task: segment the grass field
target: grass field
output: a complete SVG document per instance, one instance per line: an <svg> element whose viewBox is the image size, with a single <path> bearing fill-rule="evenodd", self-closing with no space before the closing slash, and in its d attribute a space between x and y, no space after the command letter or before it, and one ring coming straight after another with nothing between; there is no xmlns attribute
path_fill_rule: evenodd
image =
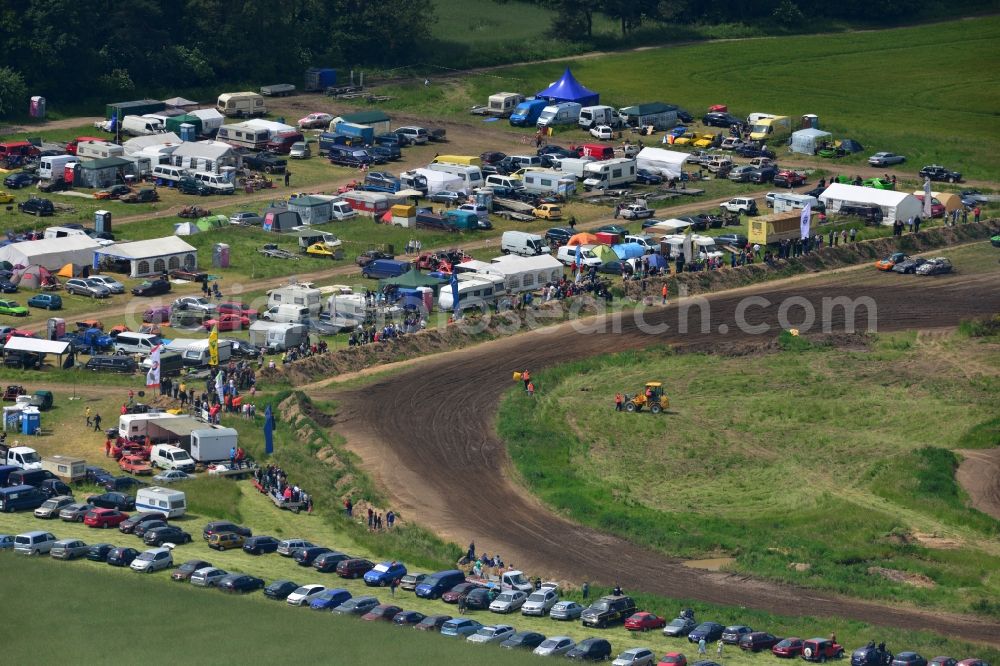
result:
<svg viewBox="0 0 1000 666"><path fill-rule="evenodd" d="M1000 344L957 337L929 338L912 334L881 339L869 350L842 350L806 345L804 350L734 358L705 355L676 355L657 349L570 364L538 376L545 389L534 404L516 393L506 397L497 423L524 482L547 503L579 520L682 557L735 557L732 570L863 597L902 601L969 612L1000 593L1000 537L1000 522L969 508L952 475L956 460L951 448L995 445L1000 438L995 416L1000 390ZM666 417L612 413L614 391L633 392L653 378L666 382L672 406ZM912 575L911 584L891 582L868 571L874 565ZM936 548L920 536L935 535L953 542L948 548Z"/></svg>

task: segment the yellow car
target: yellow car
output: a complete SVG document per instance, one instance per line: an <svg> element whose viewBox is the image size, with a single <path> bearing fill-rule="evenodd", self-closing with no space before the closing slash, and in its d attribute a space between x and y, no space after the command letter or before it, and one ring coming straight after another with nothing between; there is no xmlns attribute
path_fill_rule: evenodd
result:
<svg viewBox="0 0 1000 666"><path fill-rule="evenodd" d="M306 250L307 255L318 257L326 257L333 258L337 246L326 242L318 242L310 245Z"/></svg>
<svg viewBox="0 0 1000 666"><path fill-rule="evenodd" d="M698 139L693 142L692 146L699 148L706 148L711 147L715 139L715 135L711 134L702 134Z"/></svg>
<svg viewBox="0 0 1000 666"><path fill-rule="evenodd" d="M14 202L15 199L13 195L9 193L4 191L0 191L0 204L10 203Z"/></svg>
<svg viewBox="0 0 1000 666"><path fill-rule="evenodd" d="M692 132L687 132L682 135L675 138L673 142L674 145L689 145L698 138L698 135Z"/></svg>
<svg viewBox="0 0 1000 666"><path fill-rule="evenodd" d="M562 215L560 205L545 203L532 210L533 215L538 218L552 220L560 219Z"/></svg>

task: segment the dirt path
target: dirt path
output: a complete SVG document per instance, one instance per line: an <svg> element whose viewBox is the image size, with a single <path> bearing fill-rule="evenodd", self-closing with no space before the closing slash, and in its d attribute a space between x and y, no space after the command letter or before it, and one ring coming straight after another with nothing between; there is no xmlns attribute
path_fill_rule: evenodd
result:
<svg viewBox="0 0 1000 666"><path fill-rule="evenodd" d="M969 494L972 506L980 511L1000 520L1000 447L990 449L967 449L955 451L964 457L956 474L956 479L963 489Z"/></svg>
<svg viewBox="0 0 1000 666"><path fill-rule="evenodd" d="M84 125L92 125L96 122L105 120L105 117L76 117L57 120L46 120L36 124L6 126L0 127L0 135L26 133L40 133L49 130L56 130L69 129Z"/></svg>
<svg viewBox="0 0 1000 666"><path fill-rule="evenodd" d="M789 615L848 617L884 626L929 630L974 641L1000 645L1000 625L984 620L842 598L834 595L720 573L682 568L678 560L566 520L543 506L515 482L505 447L494 433L495 405L511 384L511 371L529 366L544 388L544 367L613 350L637 349L664 342L697 349L748 340L734 321L741 298L728 293L707 299L711 305L708 331L679 336L672 333L647 336L628 315L621 323L620 333L573 334L569 326L554 327L419 361L363 388L339 393L338 430L391 495L395 506L410 517L458 544L478 540L522 567L558 578L580 582L585 579L681 598L695 598L719 604L736 604ZM773 304L792 296L804 298L819 311L823 296L871 297L877 303L880 330L952 326L964 317L1000 311L1000 293L990 287L996 275L954 277L929 283L922 291L875 277L870 284L861 284L851 274L781 288L766 284L759 289ZM646 312L645 321L678 330L678 308ZM772 336L777 330L776 305L747 320L769 325ZM830 322L832 331L845 330L843 311ZM927 308L928 297L937 305L933 311ZM725 325L731 333L719 334Z"/></svg>

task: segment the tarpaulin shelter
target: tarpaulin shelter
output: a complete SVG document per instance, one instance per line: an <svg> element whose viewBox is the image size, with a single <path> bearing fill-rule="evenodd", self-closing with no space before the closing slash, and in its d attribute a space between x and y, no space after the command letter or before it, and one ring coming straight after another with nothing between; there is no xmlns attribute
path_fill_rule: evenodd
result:
<svg viewBox="0 0 1000 666"><path fill-rule="evenodd" d="M666 150L661 148L645 147L640 150L636 157L636 168L645 169L659 174L666 178L679 178L682 174L683 167L690 154L682 152Z"/></svg>
<svg viewBox="0 0 1000 666"><path fill-rule="evenodd" d="M622 260L642 257L645 253L645 248L641 245L637 243L626 243L622 244L617 244L612 246L612 250L614 251L618 258Z"/></svg>
<svg viewBox="0 0 1000 666"><path fill-rule="evenodd" d="M537 93L535 97L546 99L552 102L574 102L586 106L599 105L599 94L588 89L577 81L569 68L566 68L561 78L545 89Z"/></svg>
<svg viewBox="0 0 1000 666"><path fill-rule="evenodd" d="M380 286L391 285L401 288L415 289L419 287L428 287L432 288L436 296L441 285L445 283L445 280L426 274L414 269L396 277L385 279L380 281Z"/></svg>
<svg viewBox="0 0 1000 666"><path fill-rule="evenodd" d="M264 221L262 227L264 231L270 231L279 232L288 231L295 227L303 225L299 214L284 207L270 207L263 212Z"/></svg>
<svg viewBox="0 0 1000 666"><path fill-rule="evenodd" d="M600 244L600 239L594 234L584 232L573 235L567 242L567 246L588 245L595 245Z"/></svg>
<svg viewBox="0 0 1000 666"><path fill-rule="evenodd" d="M289 199L287 206L288 210L296 212L300 215L301 219L304 224L321 224L329 222L333 219L332 205L331 200L323 199L311 196L302 196Z"/></svg>
<svg viewBox="0 0 1000 666"><path fill-rule="evenodd" d="M855 153L864 151L863 147L860 143L855 140L851 139L844 139L839 142L839 147L845 151L849 153Z"/></svg>
<svg viewBox="0 0 1000 666"><path fill-rule="evenodd" d="M198 106L198 102L181 97L174 97L164 100L162 100L165 105L169 107L178 108L194 107Z"/></svg>

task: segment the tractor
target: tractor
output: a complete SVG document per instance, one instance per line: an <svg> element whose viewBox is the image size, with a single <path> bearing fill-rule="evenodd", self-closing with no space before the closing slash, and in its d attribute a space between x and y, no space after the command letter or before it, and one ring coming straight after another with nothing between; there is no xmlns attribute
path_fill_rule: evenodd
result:
<svg viewBox="0 0 1000 666"><path fill-rule="evenodd" d="M634 396L630 397L626 396L625 410L630 413L640 412L646 406L652 414L658 414L669 407L669 398L664 394L661 382L647 382L644 391Z"/></svg>

